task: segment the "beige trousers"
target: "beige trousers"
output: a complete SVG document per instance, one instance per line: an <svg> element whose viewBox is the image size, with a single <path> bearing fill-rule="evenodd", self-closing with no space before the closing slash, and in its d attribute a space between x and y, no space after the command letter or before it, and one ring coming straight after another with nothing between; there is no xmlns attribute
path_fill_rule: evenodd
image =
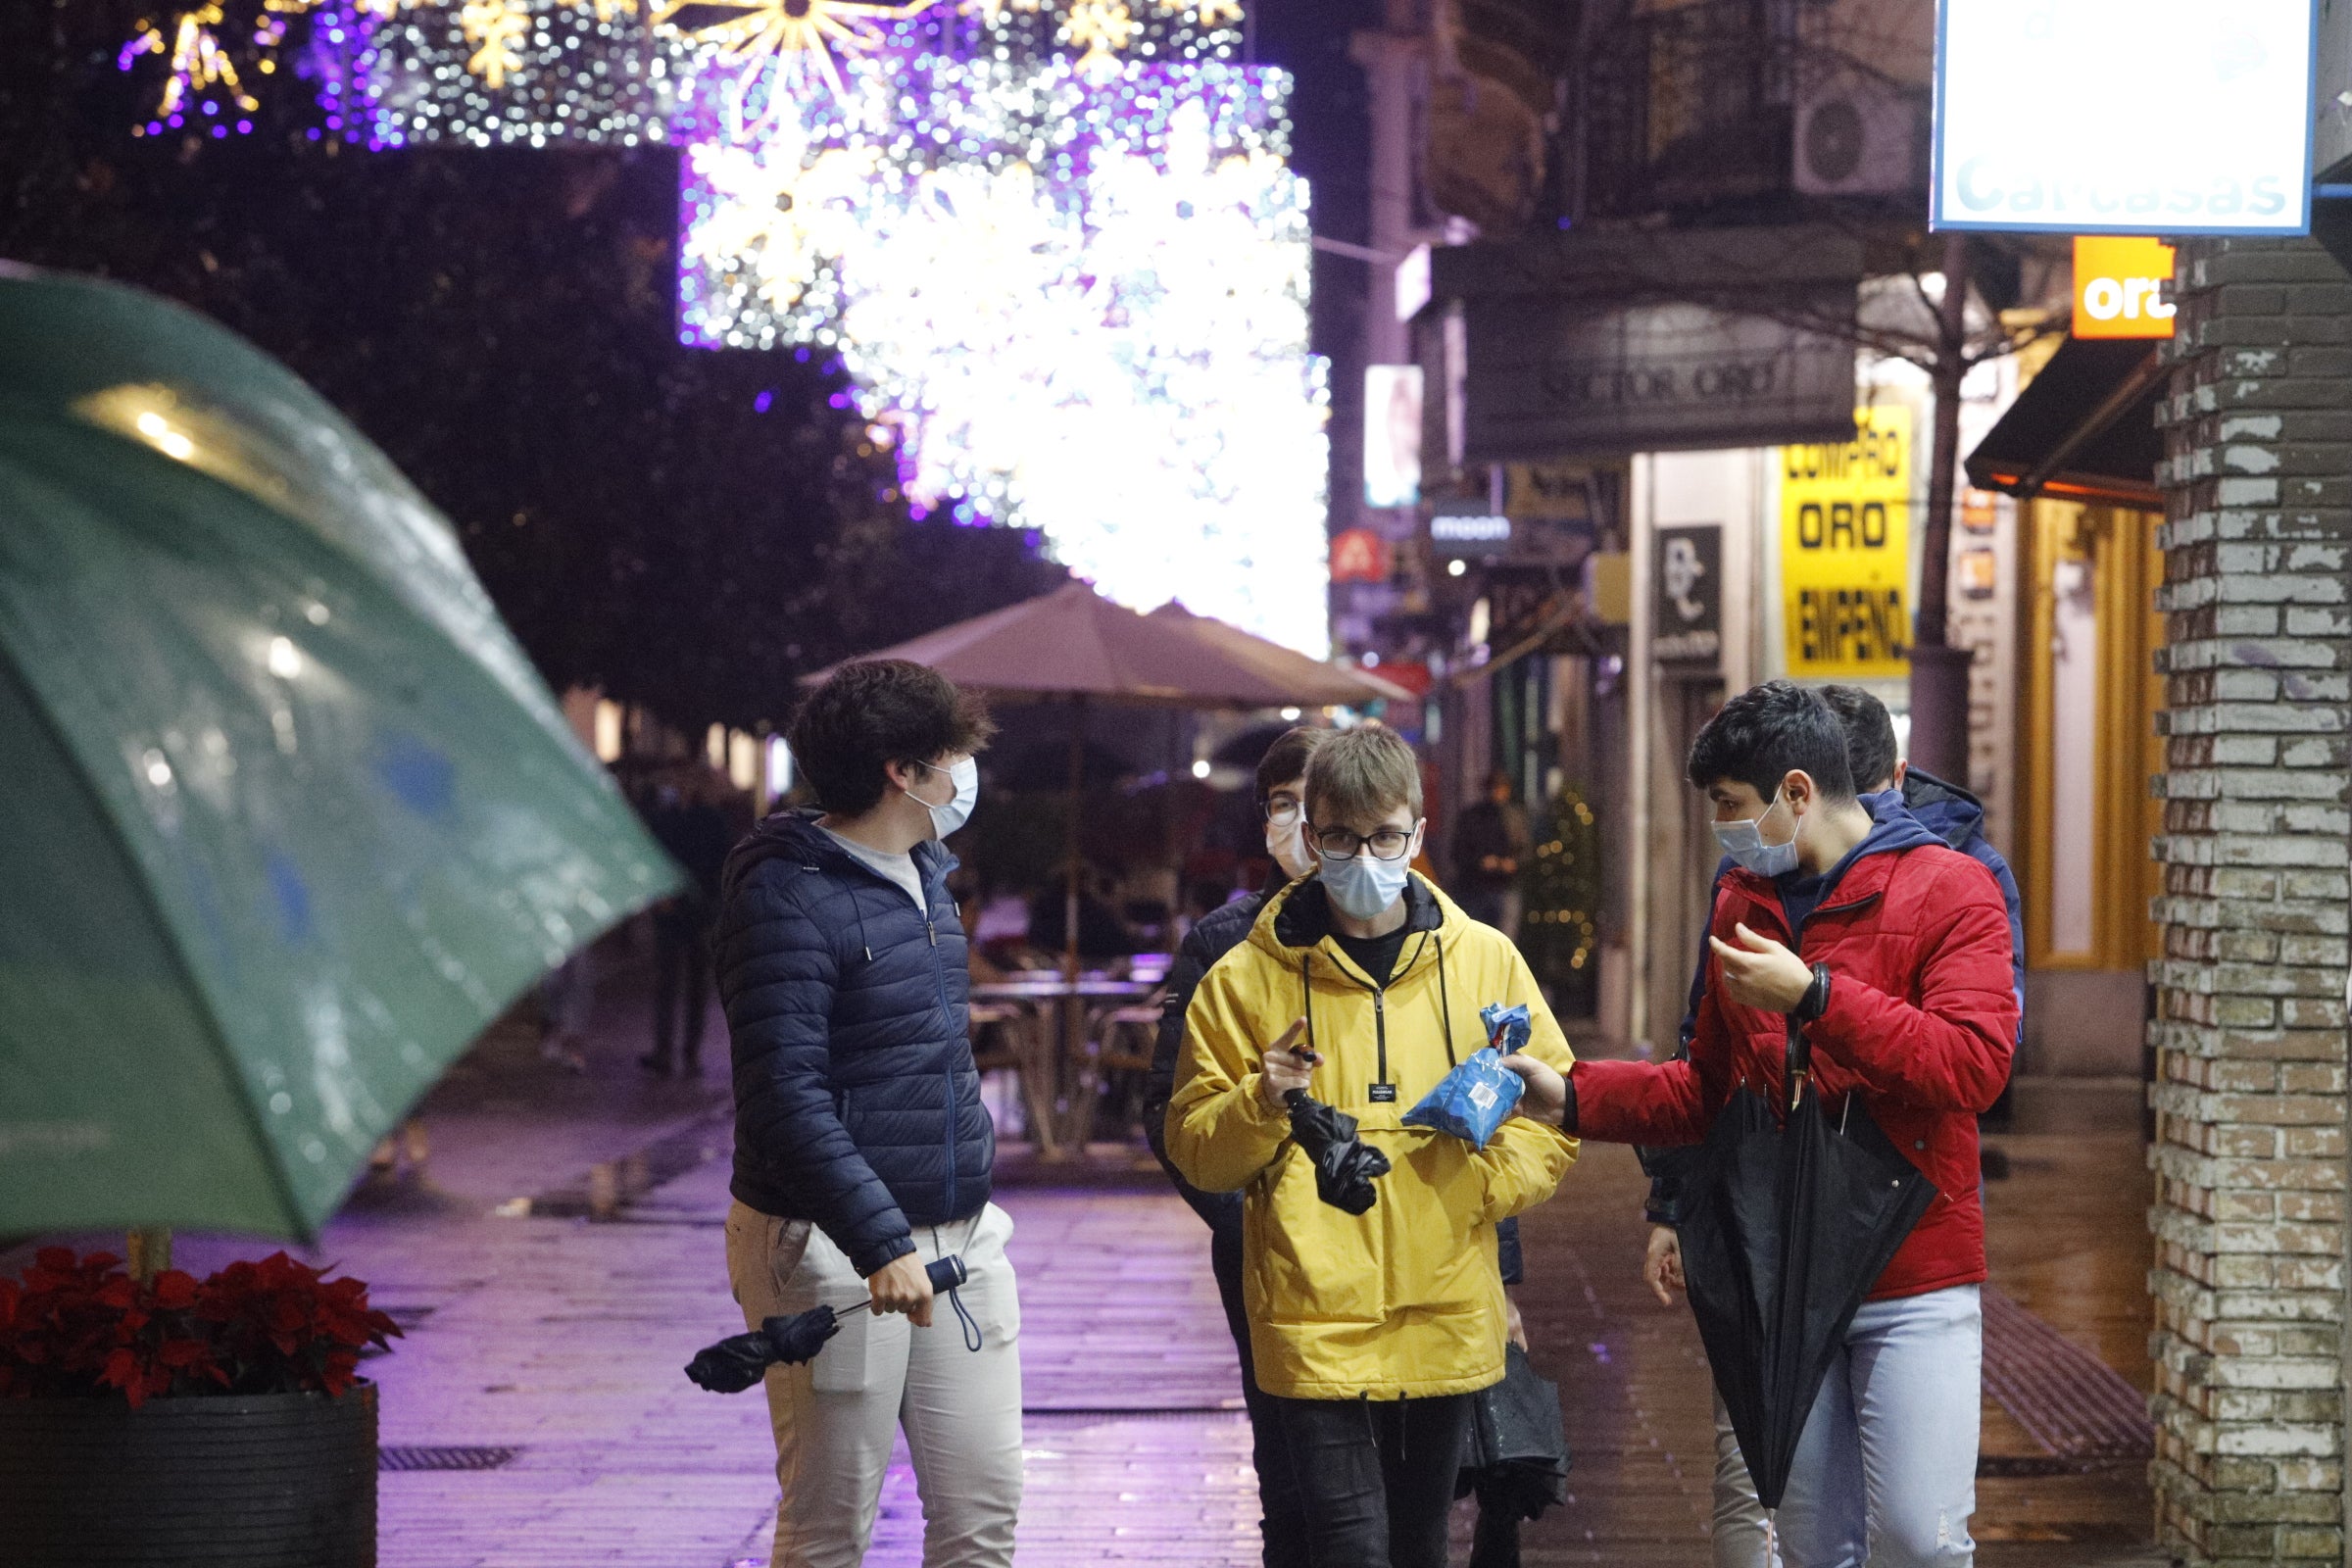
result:
<svg viewBox="0 0 2352 1568"><path fill-rule="evenodd" d="M916 1330L906 1316L851 1312L820 1353L805 1367L772 1366L765 1378L781 1489L772 1568L858 1568L870 1543L883 1481L898 1430L905 1431L925 1518L924 1568L1010 1568L1021 1490L1021 1396L1016 1282L1004 1249L1013 1230L1011 1218L992 1203L968 1219L914 1231L920 1259L960 1254L970 1275L957 1294L981 1335L978 1351L966 1349L966 1330L947 1298L936 1300L932 1327ZM726 1221L728 1278L750 1328L768 1316L858 1302L869 1293L839 1249L808 1222L776 1219L735 1202Z"/></svg>

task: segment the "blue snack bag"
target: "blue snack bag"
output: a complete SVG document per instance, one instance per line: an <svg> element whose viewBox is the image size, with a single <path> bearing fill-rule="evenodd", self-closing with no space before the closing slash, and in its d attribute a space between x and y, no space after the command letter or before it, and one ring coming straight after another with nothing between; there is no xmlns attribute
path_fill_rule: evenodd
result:
<svg viewBox="0 0 2352 1568"><path fill-rule="evenodd" d="M1507 1117L1524 1092L1524 1081L1500 1064L1501 1056L1522 1048L1528 1041L1531 1023L1528 1007L1494 1004L1481 1011L1491 1044L1452 1069L1429 1094L1400 1119L1407 1125L1425 1126L1457 1137L1481 1151Z"/></svg>
<svg viewBox="0 0 2352 1568"><path fill-rule="evenodd" d="M1515 1004L1507 1007L1500 1004L1491 1004L1481 1010L1481 1019L1489 1035L1489 1045L1504 1055L1513 1054L1524 1049L1530 1041L1532 1030L1532 1016L1526 1004Z"/></svg>

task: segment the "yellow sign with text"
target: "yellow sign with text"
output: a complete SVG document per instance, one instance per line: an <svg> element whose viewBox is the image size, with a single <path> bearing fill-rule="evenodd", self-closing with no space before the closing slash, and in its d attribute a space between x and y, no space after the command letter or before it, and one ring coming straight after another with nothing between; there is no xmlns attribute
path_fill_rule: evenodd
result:
<svg viewBox="0 0 2352 1568"><path fill-rule="evenodd" d="M1851 443L1785 446L1781 454L1781 569L1788 671L1791 676L1829 678L1889 677L1907 674L1911 628L1907 603L1912 417L1907 406L1857 409L1857 436Z"/></svg>

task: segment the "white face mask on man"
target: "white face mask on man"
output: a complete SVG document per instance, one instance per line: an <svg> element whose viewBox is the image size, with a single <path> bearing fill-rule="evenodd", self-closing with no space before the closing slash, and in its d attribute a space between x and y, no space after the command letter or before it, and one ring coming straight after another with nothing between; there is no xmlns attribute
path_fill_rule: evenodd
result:
<svg viewBox="0 0 2352 1568"><path fill-rule="evenodd" d="M1798 862L1794 829L1787 842L1779 844L1765 843L1761 834L1762 823L1783 804L1784 792L1777 790L1772 802L1756 818L1713 824L1714 833L1724 854L1745 870L1766 877L1778 877L1795 869Z"/></svg>
<svg viewBox="0 0 2352 1568"><path fill-rule="evenodd" d="M949 802L935 805L916 793L910 785L904 792L918 804L924 806L931 817L935 838L943 840L961 827L969 818L976 803L978 787L977 760L966 756L943 769L926 762L917 764L929 771L943 773L950 781L952 792Z"/></svg>

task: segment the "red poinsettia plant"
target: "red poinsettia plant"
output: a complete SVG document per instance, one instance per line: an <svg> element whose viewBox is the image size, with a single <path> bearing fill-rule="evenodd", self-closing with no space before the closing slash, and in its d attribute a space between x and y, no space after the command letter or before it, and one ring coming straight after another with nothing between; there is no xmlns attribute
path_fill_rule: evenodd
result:
<svg viewBox="0 0 2352 1568"><path fill-rule="evenodd" d="M354 1383L359 1356L370 1347L384 1348L402 1332L387 1314L368 1307L366 1283L348 1277L332 1279L281 1251L258 1262L234 1262L201 1282L183 1271L166 1270L142 1284L122 1270L121 1259L102 1251L78 1257L68 1248L46 1248L17 1281L0 1279L0 1397L96 1396L119 1390L134 1409L151 1396L309 1392L339 1396Z"/></svg>

